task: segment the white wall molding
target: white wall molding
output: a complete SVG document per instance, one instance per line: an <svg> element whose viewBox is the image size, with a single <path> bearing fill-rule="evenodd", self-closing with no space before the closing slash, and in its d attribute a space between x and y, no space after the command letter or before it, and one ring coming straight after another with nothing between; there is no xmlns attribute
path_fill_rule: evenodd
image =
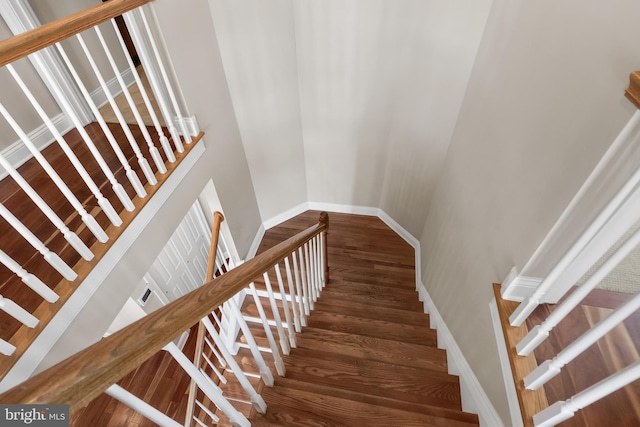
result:
<svg viewBox="0 0 640 427"><path fill-rule="evenodd" d="M495 298L493 298L489 305L498 348L498 351L507 398L509 408L511 417L511 422L513 427L523 427L523 422L518 399L508 354L498 310Z"/></svg>
<svg viewBox="0 0 640 427"><path fill-rule="evenodd" d="M430 315L431 327L437 330L438 336L438 347L446 349L449 373L455 375L459 375L462 401L462 409L467 412L477 413L482 427L504 427L504 424L471 368L444 321L424 285L421 282L418 288L420 300L424 302L424 311Z"/></svg>
<svg viewBox="0 0 640 427"><path fill-rule="evenodd" d="M248 260L254 258L256 254L262 239L265 233L265 228L263 224L262 223L259 227L257 232L247 253L244 260Z"/></svg>
<svg viewBox="0 0 640 427"><path fill-rule="evenodd" d="M267 230L288 220L308 210L313 209L309 207L309 203L305 202L298 205L269 219L263 222L263 229Z"/></svg>
<svg viewBox="0 0 640 427"><path fill-rule="evenodd" d="M0 383L0 392L5 391L29 378L35 371L58 340L71 324L75 318L97 290L161 208L205 151L205 143L201 140L192 149L186 157L139 213L133 221L116 241L67 301Z"/></svg>
<svg viewBox="0 0 640 427"><path fill-rule="evenodd" d="M501 297L506 300L520 302L532 295L543 279L543 278L522 276L518 274L517 268L514 266L510 271L506 278L502 281L501 292Z"/></svg>
<svg viewBox="0 0 640 427"><path fill-rule="evenodd" d="M92 100L98 109L102 107L108 103L108 98L101 86L94 90L90 94ZM109 92L114 98L123 92L118 80L115 76L106 82ZM127 87L129 87L135 82L135 78L130 68L127 68L121 72L121 76Z"/></svg>
<svg viewBox="0 0 640 427"><path fill-rule="evenodd" d="M20 139L3 150L0 154L12 165L17 168L33 157L31 153ZM41 151L56 140L54 136L45 124L42 125L28 133L28 137L35 145L39 151ZM58 131L63 135L72 129L73 125L66 115L61 113L51 119ZM0 166L0 180L9 174Z"/></svg>

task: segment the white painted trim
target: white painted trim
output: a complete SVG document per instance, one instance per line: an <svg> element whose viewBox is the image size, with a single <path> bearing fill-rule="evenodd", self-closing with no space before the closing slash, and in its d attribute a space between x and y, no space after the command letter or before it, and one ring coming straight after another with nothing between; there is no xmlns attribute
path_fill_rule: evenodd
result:
<svg viewBox="0 0 640 427"><path fill-rule="evenodd" d="M248 252L245 257L245 260L248 260L254 258L256 254L262 239L264 236L265 232L265 228L263 224L261 224L256 234L250 247Z"/></svg>
<svg viewBox="0 0 640 427"><path fill-rule="evenodd" d="M17 168L33 157L31 153L20 139L1 151L1 155L7 159L11 165ZM45 123L30 132L28 136L40 152L56 140L53 135L49 130ZM73 125L66 115L61 113L51 119L58 131L63 135L73 129ZM0 180L9 175L0 165Z"/></svg>
<svg viewBox="0 0 640 427"><path fill-rule="evenodd" d="M305 202L298 205L263 222L263 229L267 230L284 222L310 209L309 204Z"/></svg>
<svg viewBox="0 0 640 427"><path fill-rule="evenodd" d="M496 336L498 351L507 398L509 408L511 417L511 422L513 427L523 427L523 422L518 399L508 354L496 301L494 297L489 304L495 336Z"/></svg>
<svg viewBox="0 0 640 427"><path fill-rule="evenodd" d="M308 202L308 209L315 210L331 212L343 213L348 214L354 214L372 216L379 216L380 209L379 208L363 206L338 204L318 202Z"/></svg>
<svg viewBox="0 0 640 427"><path fill-rule="evenodd" d="M205 151L205 143L201 140L194 147L126 229L65 304L58 312L14 366L0 382L0 392L5 391L29 378L85 305L122 258L126 252L136 240Z"/></svg>
<svg viewBox="0 0 640 427"><path fill-rule="evenodd" d="M183 120L186 126L187 130L191 136L197 136L200 131L199 125L195 116L188 117L183 117ZM182 127L180 124L180 120L176 117L174 117L173 121L179 135L183 135L182 131Z"/></svg>
<svg viewBox="0 0 640 427"><path fill-rule="evenodd" d="M510 271L506 278L502 281L501 292L501 297L506 300L520 302L531 296L543 280L543 278L522 276L518 274L517 268L514 266Z"/></svg>
<svg viewBox="0 0 640 427"><path fill-rule="evenodd" d="M424 311L430 315L431 327L437 329L438 335L438 347L446 349L449 369L449 373L459 375L462 401L462 407L464 411L478 414L480 426L485 427L504 427L504 424L481 385L456 342L453 336L439 313L424 284L421 282L418 288L420 300L424 302Z"/></svg>
<svg viewBox="0 0 640 427"><path fill-rule="evenodd" d="M94 90L90 94L92 100L98 109L102 107L108 103L108 99L106 94L101 86ZM114 98L122 93L123 91L118 81L117 77L114 76L113 78L106 82L108 90ZM130 68L128 68L121 72L121 76L125 83L128 88L135 83L135 78Z"/></svg>

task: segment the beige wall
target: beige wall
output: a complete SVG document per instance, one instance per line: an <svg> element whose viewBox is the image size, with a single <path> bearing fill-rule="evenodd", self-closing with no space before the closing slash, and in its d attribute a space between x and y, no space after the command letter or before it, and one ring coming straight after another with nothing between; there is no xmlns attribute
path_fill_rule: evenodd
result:
<svg viewBox="0 0 640 427"><path fill-rule="evenodd" d="M640 68L637 46L640 30L633 20L640 12L640 4L633 1L575 3L568 1L530 1L495 0L445 162L421 237L423 280L446 322L486 391L505 420L508 414L488 305L492 295L491 283L502 280L513 265L522 267L635 110L623 96L630 71Z"/></svg>

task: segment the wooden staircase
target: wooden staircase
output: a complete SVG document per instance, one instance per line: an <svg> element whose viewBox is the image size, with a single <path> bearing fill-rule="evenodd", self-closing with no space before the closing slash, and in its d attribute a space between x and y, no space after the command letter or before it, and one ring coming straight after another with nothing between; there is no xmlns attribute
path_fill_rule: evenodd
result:
<svg viewBox="0 0 640 427"><path fill-rule="evenodd" d="M297 337L297 345L285 359L286 377L277 377L274 388L263 387L262 394L268 406L266 414L250 413L251 424L261 426L361 426L365 425L424 426L465 426L478 425L477 415L462 412L458 377L447 374L446 352L436 347L436 331L429 328L429 316L425 314L415 291L414 250L378 218L332 213L329 246L330 283L326 286L307 321L307 325ZM259 250L265 250L317 221L318 212L308 211L268 231ZM259 346L268 347L263 328L257 323L251 326ZM252 298L248 297L243 307L244 315L258 317ZM268 308L268 299L263 298L263 305ZM264 285L257 281L259 291Z"/></svg>

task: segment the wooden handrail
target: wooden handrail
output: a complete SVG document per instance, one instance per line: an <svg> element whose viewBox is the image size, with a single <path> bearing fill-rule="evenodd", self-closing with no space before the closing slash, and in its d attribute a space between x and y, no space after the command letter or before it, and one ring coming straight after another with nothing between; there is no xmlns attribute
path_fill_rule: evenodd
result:
<svg viewBox="0 0 640 427"><path fill-rule="evenodd" d="M635 71L630 74L630 82L629 87L625 91L625 95L636 107L640 109L640 71Z"/></svg>
<svg viewBox="0 0 640 427"><path fill-rule="evenodd" d="M23 404L54 403L69 404L71 412L83 407L109 387L161 349L168 343L237 293L244 287L312 238L326 230L326 223L319 223L314 225L217 278L139 320L0 395L0 402L7 404Z"/></svg>
<svg viewBox="0 0 640 427"><path fill-rule="evenodd" d="M43 25L39 27L4 40L0 41L0 67L13 62L95 26L152 1L153 0L111 0Z"/></svg>
<svg viewBox="0 0 640 427"><path fill-rule="evenodd" d="M209 281L214 278L215 270L215 263L219 238L220 229L222 221L224 221L224 217L222 213L215 211L213 217L213 222L208 261L205 281ZM205 328L203 322L199 320L197 329L196 346L193 361L197 368L200 368L200 362L203 352ZM196 382L191 378L188 393L188 399L185 425L189 425L193 415L195 405L197 390Z"/></svg>

